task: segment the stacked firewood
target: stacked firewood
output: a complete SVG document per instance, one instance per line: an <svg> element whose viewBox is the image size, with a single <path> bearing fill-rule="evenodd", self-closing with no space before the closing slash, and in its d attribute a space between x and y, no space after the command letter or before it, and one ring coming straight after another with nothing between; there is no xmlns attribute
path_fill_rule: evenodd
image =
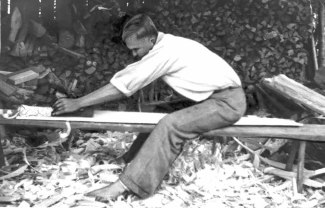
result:
<svg viewBox="0 0 325 208"><path fill-rule="evenodd" d="M253 1L197 0L178 0L172 1L162 0L151 8L140 8L152 16L160 31L190 38L200 42L225 59L237 71L241 78L248 96L255 91L255 85L263 78L282 73L300 82L304 82L306 70L310 68L308 45L312 32L310 2L306 0L299 1L289 0L272 1L268 0ZM96 33L86 36L86 47L72 49L77 55L73 57L69 56L62 52L45 47L37 54L31 58L30 63L34 65L41 64L51 69L54 74L61 80L63 88L68 92L77 96L86 94L109 82L114 73L122 69L128 64L134 61L128 52L126 47L121 44L116 37L121 33L113 27L115 18L111 21L99 22L95 26ZM160 94L170 94L167 88ZM253 97L249 102L255 103Z"/></svg>
<svg viewBox="0 0 325 208"><path fill-rule="evenodd" d="M189 1L180 0L174 1L166 1L161 1L161 5L157 8L159 12L155 18L161 29L197 40L226 59L241 75L243 81L247 84L256 82L266 76L281 73L297 80L304 81L304 73L308 66L308 51L306 50L309 38L312 32L311 23L311 13L309 5L309 1L270 1L266 0L260 1L214 1L210 0L202 1L195 0Z"/></svg>

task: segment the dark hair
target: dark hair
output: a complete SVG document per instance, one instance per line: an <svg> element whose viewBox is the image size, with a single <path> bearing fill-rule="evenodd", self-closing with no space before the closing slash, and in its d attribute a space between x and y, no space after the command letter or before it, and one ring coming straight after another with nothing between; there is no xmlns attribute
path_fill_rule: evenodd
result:
<svg viewBox="0 0 325 208"><path fill-rule="evenodd" d="M136 34L136 36L139 40L140 39L144 37L152 37L156 38L158 36L158 32L156 27L150 17L144 14L138 14L133 17L126 22L123 28L122 37L123 42L129 37L132 35Z"/></svg>

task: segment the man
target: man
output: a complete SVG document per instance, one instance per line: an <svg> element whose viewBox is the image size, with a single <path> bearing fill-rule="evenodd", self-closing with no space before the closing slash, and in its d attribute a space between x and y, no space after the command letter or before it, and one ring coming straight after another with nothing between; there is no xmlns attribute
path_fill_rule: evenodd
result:
<svg viewBox="0 0 325 208"><path fill-rule="evenodd" d="M133 158L120 176L119 180L111 185L92 192L87 195L99 197L103 199L111 199L115 198L127 190L132 192L143 198L152 195L164 178L173 162L181 152L186 141L194 138L207 131L231 125L241 118L246 109L245 95L241 87L240 79L231 67L221 58L197 42L184 38L158 32L153 22L148 16L141 14L133 17L126 22L123 28L122 39L133 55L142 59L128 66L123 70L115 74L109 84L89 94L77 99L59 99L53 106L55 110L54 115L75 111L80 108L101 103L115 100L125 96L129 96L158 78L161 78L178 93L196 102L193 106L166 115L157 125L144 142Z"/></svg>

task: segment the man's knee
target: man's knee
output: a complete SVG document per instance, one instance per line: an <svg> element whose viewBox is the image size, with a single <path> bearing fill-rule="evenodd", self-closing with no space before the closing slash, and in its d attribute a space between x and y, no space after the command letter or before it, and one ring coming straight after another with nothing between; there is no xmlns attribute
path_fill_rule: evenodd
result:
<svg viewBox="0 0 325 208"><path fill-rule="evenodd" d="M173 114L168 114L162 118L158 123L158 126L161 126L169 128L174 127L172 128L177 128L179 126L178 121L175 115Z"/></svg>
<svg viewBox="0 0 325 208"><path fill-rule="evenodd" d="M180 125L176 117L172 114L169 114L160 120L156 128L157 128L157 132L155 132L162 136L157 137L165 144L169 144L170 151L174 154L179 154L182 149L185 142L185 141L182 135L183 135L182 131L179 128Z"/></svg>

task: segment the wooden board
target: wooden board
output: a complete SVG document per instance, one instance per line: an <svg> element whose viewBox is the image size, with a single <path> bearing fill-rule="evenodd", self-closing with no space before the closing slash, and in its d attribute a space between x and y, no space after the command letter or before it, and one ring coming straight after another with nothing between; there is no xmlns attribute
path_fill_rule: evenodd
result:
<svg viewBox="0 0 325 208"><path fill-rule="evenodd" d="M38 66L33 66L14 72L10 73L6 75L8 77L8 81L16 85L32 80L38 78L40 74L46 70L46 69L44 66L40 65Z"/></svg>
<svg viewBox="0 0 325 208"><path fill-rule="evenodd" d="M303 126L303 124L302 123L298 123L292 120L288 119L272 118L252 116L245 116L247 117L242 117L239 121L234 124L234 125L239 126Z"/></svg>
<svg viewBox="0 0 325 208"><path fill-rule="evenodd" d="M0 79L0 91L6 95L9 96L11 95L17 91L17 88L14 86Z"/></svg>
<svg viewBox="0 0 325 208"><path fill-rule="evenodd" d="M162 118L167 114L161 113L135 112L106 111L96 110L93 117L40 117L36 116L24 117L19 116L17 119L21 119L44 120L73 121L94 122L120 123L133 124L157 124L161 118ZM248 117L243 117L237 122L233 125L240 126L302 126L303 124L298 123L292 120L285 119L271 118L263 118L255 116L246 116Z"/></svg>
<svg viewBox="0 0 325 208"><path fill-rule="evenodd" d="M325 96L324 96L309 88L299 83L294 80L289 78L283 74L282 74L269 78L264 78L261 83L270 89L282 95L283 96L292 100L296 103L304 106L309 109L322 115L325 115Z"/></svg>
<svg viewBox="0 0 325 208"><path fill-rule="evenodd" d="M9 81L14 84L17 85L34 79L39 77L39 74L37 73L32 70L29 70L25 71L13 74L9 76Z"/></svg>
<svg viewBox="0 0 325 208"><path fill-rule="evenodd" d="M325 141L325 130L324 125L305 124L302 126L231 126L211 131L203 134L209 136L229 136L257 138L268 138L272 137L277 138L284 138L308 141ZM149 133L155 128L155 124L123 124L119 123L97 122L69 121L69 125L70 125L72 129L101 130L115 131L126 132L124 131L133 132L138 132ZM60 128L67 129L67 122L58 120L43 120L21 119L8 119L0 118L0 125L5 125L14 127L21 128L21 126L38 127L45 128Z"/></svg>
<svg viewBox="0 0 325 208"><path fill-rule="evenodd" d="M166 114L158 113L154 113L132 112L126 112L108 111L104 111L96 110L98 111L94 111L94 116L92 117L43 117L35 116L23 117L19 116L15 119L21 119L42 120L49 120L54 121L52 120L61 121L79 121L84 122L115 123L136 124L157 124L159 120L165 116Z"/></svg>
<svg viewBox="0 0 325 208"><path fill-rule="evenodd" d="M325 130L324 125L305 124L302 126L293 127L277 126L232 126L210 131L211 132L204 133L204 135L209 136L217 136L215 135L224 136L238 137L263 138L283 138L300 140L305 141L325 141Z"/></svg>

